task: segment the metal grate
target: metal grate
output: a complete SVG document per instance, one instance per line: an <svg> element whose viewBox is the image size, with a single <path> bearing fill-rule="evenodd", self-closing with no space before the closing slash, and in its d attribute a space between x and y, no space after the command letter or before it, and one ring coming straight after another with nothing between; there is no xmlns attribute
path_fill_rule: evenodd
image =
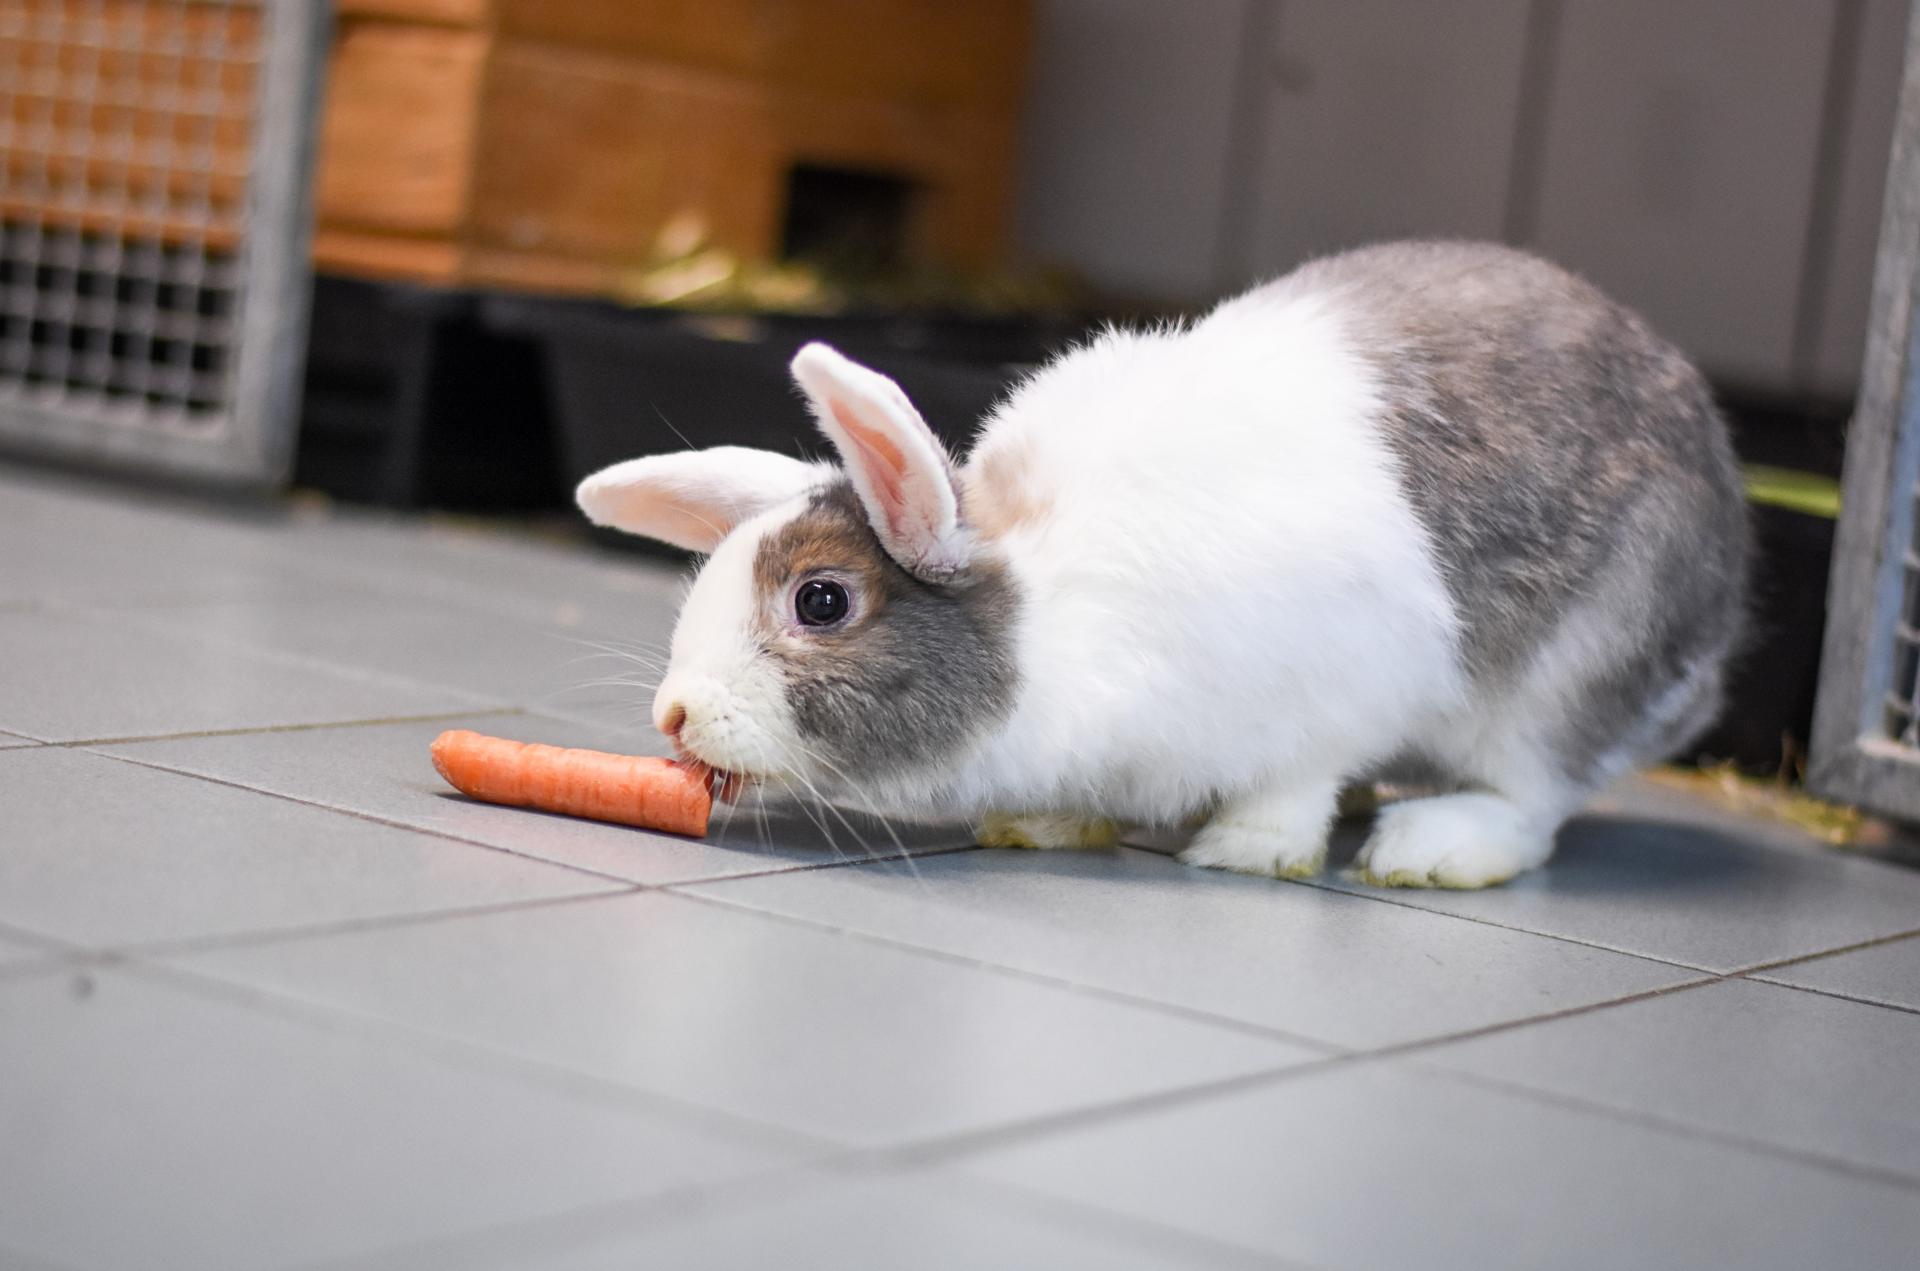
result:
<svg viewBox="0 0 1920 1271"><path fill-rule="evenodd" d="M1920 11L1918 7L1909 22L1904 80L1886 190L1860 396L1848 434L1842 506L1836 533L1809 782L1819 793L1920 822Z"/></svg>
<svg viewBox="0 0 1920 1271"><path fill-rule="evenodd" d="M293 429L291 380L303 331L305 292L305 193L320 40L314 0L0 0L0 437L36 448L207 475L270 480L283 474Z"/></svg>

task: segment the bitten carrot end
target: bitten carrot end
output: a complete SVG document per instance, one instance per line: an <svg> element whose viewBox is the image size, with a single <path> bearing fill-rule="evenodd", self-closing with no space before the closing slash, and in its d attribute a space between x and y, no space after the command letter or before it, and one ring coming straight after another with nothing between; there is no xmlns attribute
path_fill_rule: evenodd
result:
<svg viewBox="0 0 1920 1271"><path fill-rule="evenodd" d="M430 752L437 771L452 787L477 800L698 837L706 833L712 800L706 775L672 760L517 742L464 730L448 730L433 741Z"/></svg>

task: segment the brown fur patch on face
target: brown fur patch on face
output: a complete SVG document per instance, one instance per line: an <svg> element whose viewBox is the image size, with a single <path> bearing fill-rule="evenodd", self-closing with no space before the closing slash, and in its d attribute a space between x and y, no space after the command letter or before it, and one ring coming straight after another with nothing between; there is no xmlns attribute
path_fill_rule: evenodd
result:
<svg viewBox="0 0 1920 1271"><path fill-rule="evenodd" d="M1019 597L1003 564L986 555L937 585L914 578L885 554L850 483L843 480L821 490L807 509L763 539L753 565L765 653L781 668L798 728L836 764L854 779L936 762L1011 710L1017 683L1012 642ZM830 575L853 589L852 611L846 622L830 628L795 628L790 615L795 584L814 574Z"/></svg>
<svg viewBox="0 0 1920 1271"><path fill-rule="evenodd" d="M760 545L754 564L755 594L764 601L757 612L771 616L766 634L775 635L784 630L787 618L786 593L805 575L829 572L856 588L860 603L847 628L862 624L886 594L889 571L899 570L885 554L856 501L832 497L838 486L826 490L808 509L771 534ZM852 496L851 485L845 486L847 496Z"/></svg>

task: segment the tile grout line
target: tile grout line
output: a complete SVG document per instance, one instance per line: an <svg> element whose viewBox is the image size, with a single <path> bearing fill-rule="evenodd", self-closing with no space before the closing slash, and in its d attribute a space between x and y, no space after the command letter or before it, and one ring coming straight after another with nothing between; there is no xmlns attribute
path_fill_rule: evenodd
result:
<svg viewBox="0 0 1920 1271"><path fill-rule="evenodd" d="M693 885L708 886L744 878L757 878L846 867L878 865L980 849L969 845L853 859L795 863L737 874L721 874L661 883L645 882L531 854L511 848L359 810L343 807L152 760L88 749L87 753L114 761L271 798L301 806L439 840L474 847L635 889L653 891ZM473 713L463 712L446 718L466 718ZM424 722L419 720L403 720L394 722ZM304 727L335 727L331 725L317 725Z"/></svg>
<svg viewBox="0 0 1920 1271"><path fill-rule="evenodd" d="M1287 879L1282 881L1310 887L1323 892L1374 901L1441 917L1454 918L1514 933L1537 936L1576 946L1630 957L1722 979L1751 976L1775 969L1792 966L1920 937L1920 928L1904 930L1836 946L1722 970L1594 941L1500 922L1478 916L1423 906L1391 896L1350 890L1314 879ZM1797 984L1780 987L1802 988Z"/></svg>
<svg viewBox="0 0 1920 1271"><path fill-rule="evenodd" d="M934 948L805 917L765 909L717 896L679 890L687 884L673 884L660 889L681 899L767 919L787 925L925 957L937 961L1072 992L1268 1040L1283 1042L1331 1056L1352 1054L1352 1049L1256 1023L1087 983Z"/></svg>
<svg viewBox="0 0 1920 1271"><path fill-rule="evenodd" d="M116 960L171 957L225 949L259 948L281 943L366 932L395 930L446 920L453 920L583 901L665 892L677 884L650 884L578 871L593 879L619 884L591 891L395 913L134 944L72 945L46 949L47 954L64 955L47 961L103 963ZM753 877L842 867L841 861L757 873ZM974 849L947 849L927 855Z"/></svg>
<svg viewBox="0 0 1920 1271"><path fill-rule="evenodd" d="M857 1153L767 1169L714 1183L687 1185L651 1195L597 1203L558 1213L468 1229L381 1248L342 1259L296 1264L286 1271L346 1271L369 1264L390 1265L398 1258L437 1253L458 1257L482 1240L508 1240L521 1252L529 1237L553 1236L541 1249L550 1257L586 1240L611 1236L639 1237L698 1214L728 1212L738 1215L760 1205L869 1181L912 1183L925 1181L930 1171L911 1167L905 1171L870 1168L874 1162ZM1269 1271L1321 1271L1309 1264L1221 1240L1190 1229L1130 1214L1110 1212L1066 1196L1054 1196L995 1178L962 1174L934 1180L970 1190L969 1199L1006 1206L1080 1232L1110 1234L1115 1226L1129 1227L1146 1239Z"/></svg>
<svg viewBox="0 0 1920 1271"><path fill-rule="evenodd" d="M387 931L430 925L439 922L514 913L598 900L608 900L641 894L653 890L643 885L628 883L619 887L572 894L526 898L465 906L336 920L278 928L263 928L218 934L103 946L83 951L108 964L165 959L233 949L257 948L282 943L335 938L358 933Z"/></svg>
<svg viewBox="0 0 1920 1271"><path fill-rule="evenodd" d="M1912 1015L1920 1016L1920 1008L1902 1003L1891 1002L1842 991L1772 980L1762 977L1751 977L1740 975L1731 978L1789 991L1804 993L1866 1006Z"/></svg>
<svg viewBox="0 0 1920 1271"><path fill-rule="evenodd" d="M41 951L47 956L25 960L17 965L0 964L0 981L17 974L35 974L64 970L78 972L127 966L232 949L241 950L369 932L397 930L441 922L640 894L655 890L642 884L626 883L620 886L592 891L326 921L142 942L52 946Z"/></svg>
<svg viewBox="0 0 1920 1271"><path fill-rule="evenodd" d="M1536 1102L1614 1119L1682 1137L1702 1139L1749 1153L1783 1158L1862 1180L1920 1192L1920 1173L1910 1173L1767 1140L1751 1138L1649 1112L1479 1074L1419 1063L1418 1070L1436 1078L1457 1082Z"/></svg>
<svg viewBox="0 0 1920 1271"><path fill-rule="evenodd" d="M67 617L83 625L114 627L128 625L159 635L193 643L205 643L265 662L308 672L318 672L385 688L402 688L470 699L477 704L488 704L491 700L457 687L301 653L289 649L232 637L195 635L190 624L180 620L155 620L149 610L106 610L71 604L62 611Z"/></svg>
<svg viewBox="0 0 1920 1271"><path fill-rule="evenodd" d="M375 814L328 804L195 771L99 750L85 751L109 760L258 795L388 828L484 850L629 887L648 885L583 866L557 861L436 829L410 824Z"/></svg>
<svg viewBox="0 0 1920 1271"><path fill-rule="evenodd" d="M306 999L148 961L136 953L113 964L166 979L184 979L234 999L325 1022L350 1021L360 1034L396 1037L479 1056L527 1070L528 1079L553 1078L649 1104L662 1103L691 1114L707 1115L843 1150L838 1157L857 1162L935 1163L998 1145L1264 1087L1296 1077L1409 1056L1450 1044L1741 978L1736 974L1716 975L1537 1016L1361 1051L1326 1055L1321 1058L1068 1111L906 1144L862 1149L585 1072L391 1020L310 1002ZM1637 1124L1680 1137L1699 1139L1910 1189L1920 1188L1919 1179L1759 1141L1750 1141L1624 1109L1517 1086L1504 1093L1569 1106L1591 1115ZM634 885L628 891L498 906L493 909L519 909L615 898L648 890ZM1442 1068L1416 1063L1418 1070L1439 1077L1468 1077ZM953 959L990 970L1005 970L990 964ZM467 915L445 912L434 917L452 919ZM728 902L723 907L739 910L747 908ZM1504 1083L1482 1082L1498 1089Z"/></svg>
<svg viewBox="0 0 1920 1271"><path fill-rule="evenodd" d="M1634 958L1691 972L1718 976L1738 973L1733 971L1724 972L1671 958L1665 958L1590 940L1500 922L1479 916L1423 906L1388 895L1377 895L1370 891L1354 891L1315 879L1302 878L1277 881L1309 887L1322 892L1385 904L1439 917L1456 919L1504 931L1550 939L1561 943ZM1375 889L1425 891L1430 889Z"/></svg>
<svg viewBox="0 0 1920 1271"><path fill-rule="evenodd" d="M1832 948L1749 965L1728 973L1729 975L1748 976L1808 963L1920 937L1920 927L1908 930L1871 938Z"/></svg>
<svg viewBox="0 0 1920 1271"><path fill-rule="evenodd" d="M449 721L466 718L516 717L532 713L522 706L495 705L467 709L440 711L417 714L215 729L190 730L181 732L63 740L42 740L46 746L65 748L82 748L259 735L263 736L364 727L380 727Z"/></svg>
<svg viewBox="0 0 1920 1271"><path fill-rule="evenodd" d="M517 1081L671 1116L709 1130L718 1123L734 1134L752 1137L796 1151L823 1153L819 1159L834 1159L858 1153L858 1147L815 1134L557 1063L395 1020L160 962L135 957L117 961L110 969L170 984L176 989L303 1023L371 1045L398 1045L468 1069L494 1073L511 1072Z"/></svg>
<svg viewBox="0 0 1920 1271"><path fill-rule="evenodd" d="M238 636L214 635L211 642L246 655L308 670L335 674L370 684L431 691L481 702L488 700L466 688L407 673L385 671L355 663L303 652L282 645ZM118 617L148 631L184 639L194 638L186 618L172 615L184 606L115 609L68 601L58 611L77 621L96 625ZM470 614L492 613L495 617L533 627L545 627L522 613L514 616L503 609L491 611L428 597L428 603L467 609ZM345 585L360 596L398 601L406 598L401 594L372 588L351 581ZM580 643L578 637L551 630L544 632L558 641ZM218 604L225 600L210 600L199 603Z"/></svg>
<svg viewBox="0 0 1920 1271"><path fill-rule="evenodd" d="M1706 987L1721 982L1722 977L1708 977L1571 1007L1547 1015L1507 1021L1370 1049L1333 1054L1303 1063L1247 1073L1013 1123L923 1140L876 1152L906 1161L939 1161L1023 1139L1180 1106L1328 1072L1398 1059L1431 1049L1569 1017L1598 1012L1665 995Z"/></svg>
<svg viewBox="0 0 1920 1271"><path fill-rule="evenodd" d="M681 888L715 886L739 881L842 868L855 868L909 862L982 850L976 846L968 845L891 851L886 854L776 866L744 872L719 874L649 885L659 890L674 891Z"/></svg>
<svg viewBox="0 0 1920 1271"><path fill-rule="evenodd" d="M1377 1048L1330 1055L1322 1059L1116 1101L1103 1105L877 1150L880 1156L905 1162L939 1162L1031 1138L1181 1106L1327 1072L1409 1057L1476 1039L1612 1009L1680 992L1706 988L1746 978L1743 972L1727 972L1532 1017ZM1748 1139L1639 1111L1465 1073L1415 1059L1411 1065L1425 1074L1483 1085L1513 1096L1563 1106L1606 1119L1627 1122L1679 1137L1704 1140L1750 1153L1779 1158L1905 1190L1920 1190L1920 1176L1761 1140Z"/></svg>

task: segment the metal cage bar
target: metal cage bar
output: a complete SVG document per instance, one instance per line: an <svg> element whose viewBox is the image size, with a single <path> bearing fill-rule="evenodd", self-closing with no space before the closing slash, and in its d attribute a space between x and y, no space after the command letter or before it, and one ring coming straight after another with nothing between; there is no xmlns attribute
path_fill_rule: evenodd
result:
<svg viewBox="0 0 1920 1271"><path fill-rule="evenodd" d="M1920 536L1920 330L1913 319L1920 290L1920 16L1910 15L1904 79L1884 202L1860 395L1848 436L1841 515L1836 534L1809 784L1820 793L1904 818L1920 819Z"/></svg>
<svg viewBox="0 0 1920 1271"><path fill-rule="evenodd" d="M326 0L0 0L0 446L75 460L228 483L275 484L291 467L309 287L309 181L327 21Z"/></svg>

